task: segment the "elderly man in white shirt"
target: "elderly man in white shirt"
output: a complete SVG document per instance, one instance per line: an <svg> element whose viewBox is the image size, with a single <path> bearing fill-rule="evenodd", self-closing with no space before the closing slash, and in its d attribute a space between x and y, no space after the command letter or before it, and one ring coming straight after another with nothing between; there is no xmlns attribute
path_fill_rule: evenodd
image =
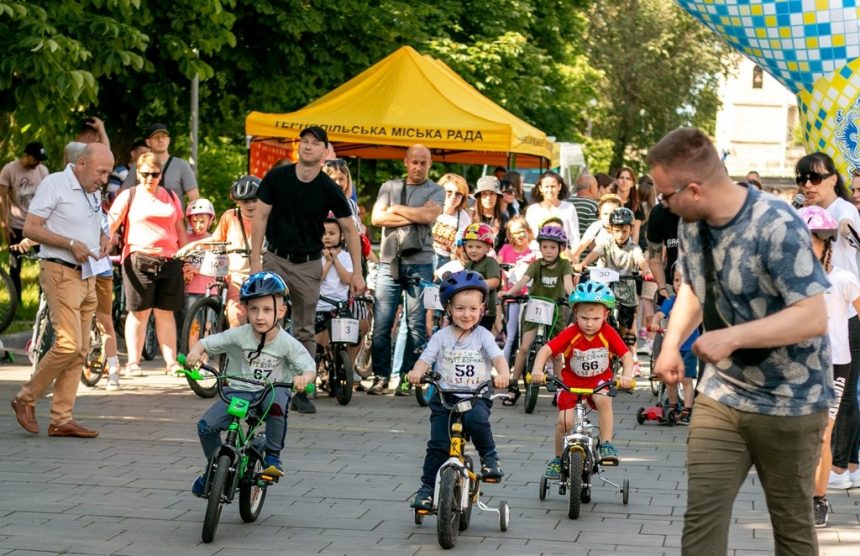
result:
<svg viewBox="0 0 860 556"><path fill-rule="evenodd" d="M40 430L35 415L35 404L53 384L49 436L92 438L98 435L97 431L85 428L72 419L79 378L84 362L92 320L96 306L95 275L83 278L82 271L90 259L105 257L111 244L102 227L101 187L106 183L114 165L114 158L109 149L102 144L94 143L87 146L74 164L69 164L63 171L51 174L42 182L31 202L24 226L24 236L41 244L39 281L46 298L55 334L55 342L39 363L33 376L20 390L11 403L19 423L27 432L38 434Z"/></svg>

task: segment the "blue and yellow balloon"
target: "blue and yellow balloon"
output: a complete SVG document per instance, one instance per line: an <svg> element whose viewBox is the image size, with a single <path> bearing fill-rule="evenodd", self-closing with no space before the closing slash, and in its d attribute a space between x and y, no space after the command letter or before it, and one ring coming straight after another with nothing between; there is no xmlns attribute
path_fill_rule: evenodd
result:
<svg viewBox="0 0 860 556"><path fill-rule="evenodd" d="M846 174L860 167L860 0L678 0L679 4L701 22L728 41L733 47L754 61L797 95L804 140L807 150L827 152L834 160L839 170Z"/></svg>

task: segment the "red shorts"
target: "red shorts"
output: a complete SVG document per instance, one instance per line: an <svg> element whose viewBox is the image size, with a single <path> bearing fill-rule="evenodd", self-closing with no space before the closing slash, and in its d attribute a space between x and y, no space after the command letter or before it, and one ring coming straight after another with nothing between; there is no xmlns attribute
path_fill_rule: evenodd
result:
<svg viewBox="0 0 860 556"><path fill-rule="evenodd" d="M613 378L612 370L610 369L601 374L589 377L583 377L575 374L566 367L562 371L561 376L562 380L569 386L575 388L592 388ZM559 411L571 409L576 405L577 396L568 392L560 390L557 402L557 406ZM589 406L593 409L597 409L589 395L587 399Z"/></svg>

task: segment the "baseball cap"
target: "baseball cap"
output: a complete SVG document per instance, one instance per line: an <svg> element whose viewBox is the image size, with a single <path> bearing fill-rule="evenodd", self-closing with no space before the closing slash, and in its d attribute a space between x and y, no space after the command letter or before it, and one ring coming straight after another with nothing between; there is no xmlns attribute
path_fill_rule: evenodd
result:
<svg viewBox="0 0 860 556"><path fill-rule="evenodd" d="M168 135L170 135L167 128L165 124L159 123L154 123L147 128L145 135L147 139L152 137L155 133L162 132Z"/></svg>
<svg viewBox="0 0 860 556"><path fill-rule="evenodd" d="M29 155L40 161L45 161L48 157L43 145L39 142L32 142L27 144L24 150L24 153Z"/></svg>
<svg viewBox="0 0 860 556"><path fill-rule="evenodd" d="M480 178L477 182L477 186L475 192L475 196L484 191L491 191L501 196L500 183L499 179L492 175L488 175Z"/></svg>
<svg viewBox="0 0 860 556"><path fill-rule="evenodd" d="M327 147L329 143L327 132L319 126L310 126L305 128L300 132L299 137L303 137L309 133L313 135L317 140L324 142Z"/></svg>

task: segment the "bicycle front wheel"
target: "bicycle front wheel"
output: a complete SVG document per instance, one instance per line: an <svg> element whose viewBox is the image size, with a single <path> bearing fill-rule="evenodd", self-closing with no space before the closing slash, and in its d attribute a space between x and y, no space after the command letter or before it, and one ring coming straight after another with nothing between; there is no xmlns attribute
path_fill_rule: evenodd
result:
<svg viewBox="0 0 860 556"><path fill-rule="evenodd" d="M207 506L204 517L202 536L203 543L210 543L214 538L217 529L223 503L223 496L227 487L228 478L231 461L229 455L223 454L218 459L211 481Z"/></svg>
<svg viewBox="0 0 860 556"><path fill-rule="evenodd" d="M10 276L4 269L0 268L0 333L6 330L13 320L16 313L18 301L18 293Z"/></svg>
<svg viewBox="0 0 860 556"><path fill-rule="evenodd" d="M95 318L93 321L89 337L89 349L84 364L80 381L88 387L94 387L100 380L103 376L105 370L106 364L105 341L102 327Z"/></svg>
<svg viewBox="0 0 860 556"><path fill-rule="evenodd" d="M335 369L333 384L330 385L339 404L346 405L350 402L353 390L353 366L348 353L345 349L338 349L335 353L335 359L334 363Z"/></svg>
<svg viewBox="0 0 860 556"><path fill-rule="evenodd" d="M193 303L186 315L181 336L180 349L181 353L188 353L201 339L223 331L223 318L221 304L214 297L202 297ZM217 395L217 383L215 378L199 381L186 377L191 388L197 395L203 398L210 398ZM223 357L221 362L223 366Z"/></svg>

